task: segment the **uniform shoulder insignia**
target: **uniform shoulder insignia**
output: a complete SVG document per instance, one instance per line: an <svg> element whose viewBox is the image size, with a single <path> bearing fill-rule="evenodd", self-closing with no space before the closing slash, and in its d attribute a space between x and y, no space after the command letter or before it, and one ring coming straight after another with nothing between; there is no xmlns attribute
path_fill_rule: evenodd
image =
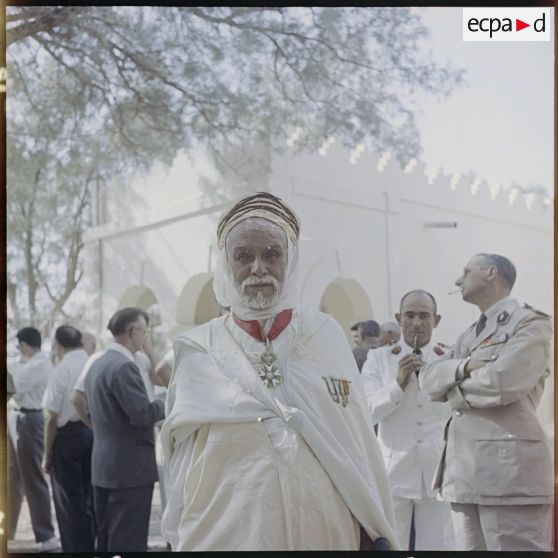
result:
<svg viewBox="0 0 558 558"><path fill-rule="evenodd" d="M400 353L402 349L401 350L401 346L397 344L398 345L393 346L392 350L391 348L391 353L396 355Z"/></svg>
<svg viewBox="0 0 558 558"><path fill-rule="evenodd" d="M551 316L542 311L535 308L525 303L522 305L524 309L525 308L530 310L534 312L547 318L551 318Z"/></svg>
<svg viewBox="0 0 558 558"><path fill-rule="evenodd" d="M443 343L439 342L433 347L433 349L434 353L439 356L443 356L450 348L449 346Z"/></svg>
<svg viewBox="0 0 558 558"><path fill-rule="evenodd" d="M498 315L497 320L497 324L501 325L505 324L509 321L510 317L510 313L504 310Z"/></svg>

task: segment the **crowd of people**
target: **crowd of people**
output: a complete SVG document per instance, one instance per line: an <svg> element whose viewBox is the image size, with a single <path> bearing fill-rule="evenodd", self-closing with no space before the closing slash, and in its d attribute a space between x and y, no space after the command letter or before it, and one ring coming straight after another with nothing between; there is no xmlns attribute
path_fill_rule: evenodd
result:
<svg viewBox="0 0 558 558"><path fill-rule="evenodd" d="M147 327L151 315L138 308L126 308L116 312L107 325L114 339L104 350L95 352L96 337L69 324L56 328L50 356L41 350L41 333L34 327L23 327L16 335L21 359L8 365L8 539L15 537L22 498L27 497L32 527L39 552L102 552L111 549L146 551L153 484L159 480L162 505L165 501L162 465L156 458L156 436L164 417L164 399L168 377L166 355L161 359L151 345L157 329ZM60 541L56 538L51 515L50 495L46 477L50 478Z"/></svg>
<svg viewBox="0 0 558 558"><path fill-rule="evenodd" d="M473 255L456 282L464 301L478 306L481 317L450 345L432 339L442 314L432 293L419 287L403 294L393 322L363 321L351 326L355 346L352 352L345 333L332 317L297 302L298 250L301 224L296 214L277 196L260 192L244 197L222 215L217 228L218 253L213 285L221 316L177 336L172 351L153 349L150 315L137 307L118 310L107 324L114 341L95 353L90 334L62 324L54 334L55 368L41 348L41 334L30 326L17 332L21 361L9 367L8 390L11 399L9 473L22 482L9 482L8 534L13 536L22 494L27 498L39 551L56 549L46 474L50 479L63 552L146 551L153 485L160 481L163 495L162 535L174 551L241 550L458 550L547 551L552 549L553 474L551 451L535 412L550 370L551 317L511 298L517 270L506 257L489 253ZM160 436L165 469L157 467L156 444Z"/></svg>

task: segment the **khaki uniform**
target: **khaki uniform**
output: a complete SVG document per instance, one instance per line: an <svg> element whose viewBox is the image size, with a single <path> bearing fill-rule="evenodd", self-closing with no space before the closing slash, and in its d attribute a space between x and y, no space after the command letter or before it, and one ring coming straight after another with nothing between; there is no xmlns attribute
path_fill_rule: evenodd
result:
<svg viewBox="0 0 558 558"><path fill-rule="evenodd" d="M419 377L420 386L434 401L448 401L453 412L445 431L445 446L432 484L443 500L459 504L474 504L484 506L502 506L511 513L516 506L540 504L549 505L553 500L553 468L550 447L536 416L536 409L543 391L545 379L549 374L550 348L552 325L548 316L507 297L488 309L486 326L477 337L474 324L458 337L452 353L447 359L429 364L422 368ZM486 362L485 366L472 372L469 378L463 378L462 369L466 357ZM488 550L531 550L526 541L526 548L488 548ZM535 539L532 531L526 538ZM485 533L485 542L491 537Z"/></svg>

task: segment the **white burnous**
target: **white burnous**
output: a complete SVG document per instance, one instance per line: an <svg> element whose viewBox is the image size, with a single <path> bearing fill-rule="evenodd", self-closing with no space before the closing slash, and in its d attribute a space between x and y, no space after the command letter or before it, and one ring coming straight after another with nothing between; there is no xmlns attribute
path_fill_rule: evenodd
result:
<svg viewBox="0 0 558 558"><path fill-rule="evenodd" d="M383 536L395 550L399 548L394 531L393 504L382 458L373 430L359 373L341 328L330 316L297 304L298 243L300 226L297 216L278 198L269 193L256 193L240 200L220 220L217 231L219 253L214 278L216 301L229 312L199 327L181 334L174 342L175 363L166 403L166 419L162 432L170 497L162 519L162 532L176 551L246 550L360 550ZM344 397L333 399L324 380L334 376Z"/></svg>

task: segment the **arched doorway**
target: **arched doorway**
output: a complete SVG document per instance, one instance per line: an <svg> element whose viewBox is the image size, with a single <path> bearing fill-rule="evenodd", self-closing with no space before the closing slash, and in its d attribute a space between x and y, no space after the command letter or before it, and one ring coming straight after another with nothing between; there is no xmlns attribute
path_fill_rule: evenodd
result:
<svg viewBox="0 0 558 558"><path fill-rule="evenodd" d="M150 306L158 302L154 292L148 287L141 285L133 285L135 286L128 287L119 300L118 309L129 307L136 307L145 310Z"/></svg>
<svg viewBox="0 0 558 558"><path fill-rule="evenodd" d="M320 310L333 316L340 325L345 333L348 340L352 343L352 338L350 330L351 325L356 321L373 319L373 312L370 302L366 293L360 284L355 279L339 278L332 281L326 288L322 296L320 303Z"/></svg>
<svg viewBox="0 0 558 558"><path fill-rule="evenodd" d="M177 303L176 322L184 329L205 323L215 317L219 316L219 309L214 297L213 288L213 279L211 273L201 273L193 276L188 280L182 290Z"/></svg>

